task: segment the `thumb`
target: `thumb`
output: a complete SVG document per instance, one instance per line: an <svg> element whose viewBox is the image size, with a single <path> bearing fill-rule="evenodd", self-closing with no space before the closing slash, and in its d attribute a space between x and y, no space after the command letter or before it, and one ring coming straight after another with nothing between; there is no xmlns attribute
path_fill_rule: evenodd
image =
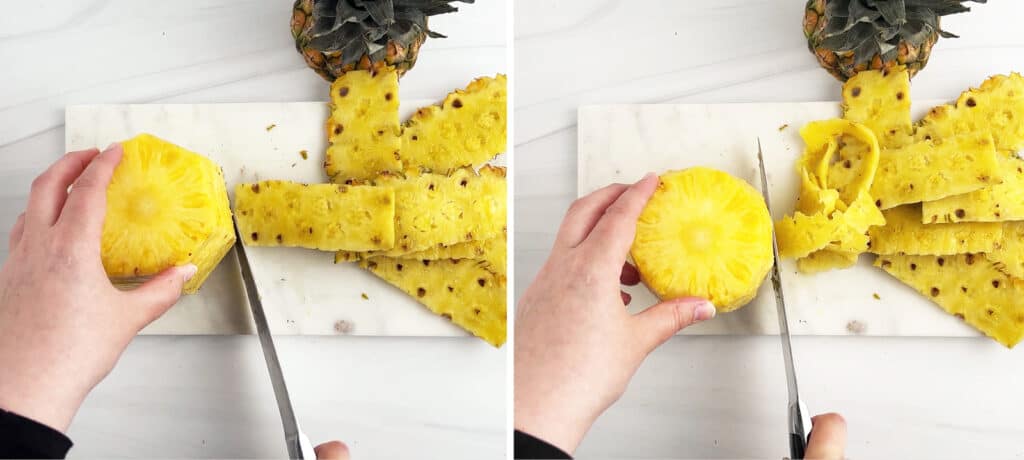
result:
<svg viewBox="0 0 1024 460"><path fill-rule="evenodd" d="M165 270L129 293L132 305L139 312L141 325L144 327L164 314L170 307L174 305L181 295L183 285L197 273L197 267L191 263Z"/></svg>
<svg viewBox="0 0 1024 460"><path fill-rule="evenodd" d="M339 441L332 441L318 445L314 449L317 459L318 460L349 460L350 458L349 450L346 444Z"/></svg>
<svg viewBox="0 0 1024 460"><path fill-rule="evenodd" d="M847 437L847 429L845 421L841 415L834 413L829 413L816 416L812 418L813 426L805 455L806 459L823 460L844 459Z"/></svg>
<svg viewBox="0 0 1024 460"><path fill-rule="evenodd" d="M662 302L634 316L638 331L638 335L646 352L651 352L678 332L694 323L715 317L716 310L713 304L705 299L694 297L685 297Z"/></svg>

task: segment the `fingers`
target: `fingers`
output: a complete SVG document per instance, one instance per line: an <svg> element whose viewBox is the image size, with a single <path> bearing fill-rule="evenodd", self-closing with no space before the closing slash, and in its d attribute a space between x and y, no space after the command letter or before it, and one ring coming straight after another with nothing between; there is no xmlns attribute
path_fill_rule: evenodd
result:
<svg viewBox="0 0 1024 460"><path fill-rule="evenodd" d="M806 453L804 458L817 460L826 459L844 459L845 449L847 441L847 430L846 423L843 417L836 413L828 413L812 417L813 426Z"/></svg>
<svg viewBox="0 0 1024 460"><path fill-rule="evenodd" d="M714 305L704 299L692 297L687 297L659 303L632 317L637 325L638 330L636 334L646 352L652 351L681 330L694 323L713 318L716 312Z"/></svg>
<svg viewBox="0 0 1024 460"><path fill-rule="evenodd" d="M610 263L614 260L616 265L624 262L635 236L637 221L647 202L656 189L658 182L658 177L651 172L642 179L623 192L604 212L583 244L596 249L597 261Z"/></svg>
<svg viewBox="0 0 1024 460"><path fill-rule="evenodd" d="M627 286L634 286L640 283L640 276L638 271L636 267L628 262L624 262L620 276L620 283Z"/></svg>
<svg viewBox="0 0 1024 460"><path fill-rule="evenodd" d="M9 238L9 252L13 252L23 236L25 223L25 214L23 211L18 217L14 225L11 230Z"/></svg>
<svg viewBox="0 0 1024 460"><path fill-rule="evenodd" d="M576 200L570 207L563 220L556 239L556 246L572 248L577 246L586 238L605 211L620 195L629 188L624 184L611 184L592 193Z"/></svg>
<svg viewBox="0 0 1024 460"><path fill-rule="evenodd" d="M317 460L350 460L350 454L347 445L339 441L331 441L319 445L314 448L316 454Z"/></svg>
<svg viewBox="0 0 1024 460"><path fill-rule="evenodd" d="M131 308L137 310L139 321L139 330L164 314L170 307L174 305L181 295L183 285L197 273L197 266L190 264L166 269L136 289L128 293L131 299Z"/></svg>
<svg viewBox="0 0 1024 460"><path fill-rule="evenodd" d="M79 151L67 153L33 181L26 211L26 225L34 229L40 229L47 228L53 225L61 214L63 207L68 196L68 188L83 172L99 152L95 149Z"/></svg>
<svg viewBox="0 0 1024 460"><path fill-rule="evenodd" d="M120 162L123 153L121 145L115 143L98 155L88 166L75 183L69 196L60 220L75 228L79 232L84 233L84 238L91 239L98 239L101 233L106 211L106 191L115 169Z"/></svg>

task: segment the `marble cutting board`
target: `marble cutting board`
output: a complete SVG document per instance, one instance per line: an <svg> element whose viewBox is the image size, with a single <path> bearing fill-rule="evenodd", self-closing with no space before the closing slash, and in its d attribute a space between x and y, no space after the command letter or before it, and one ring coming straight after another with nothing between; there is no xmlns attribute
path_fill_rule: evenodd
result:
<svg viewBox="0 0 1024 460"><path fill-rule="evenodd" d="M323 127L329 111L326 102L272 103L170 105L93 105L71 106L66 109L66 147L68 151L103 146L145 131L208 156L222 166L233 203L233 189L236 184L266 179L280 179L307 182L327 182L322 169L326 144ZM295 248L252 248L247 251L271 329L275 334L401 336L466 336L466 332L432 313L406 295L353 264L333 264L333 253ZM252 318L245 300L236 258L232 250L196 295L185 296L164 316L142 331L147 334L253 334ZM414 100L402 102L402 117L435 101ZM301 158L301 150L308 151L308 159Z"/></svg>
<svg viewBox="0 0 1024 460"><path fill-rule="evenodd" d="M580 107L578 111L578 194L582 196L611 182L631 183L649 171L659 172L696 166L706 166L723 170L760 187L757 157L757 138L761 141L765 158L774 219L793 211L799 182L793 165L804 149L798 130L808 121L841 116L837 102L818 103L783 103L688 105L604 105ZM873 256L864 254L856 267L811 276L798 274L793 260L784 261L781 270L791 333L806 335L952 336L978 336L978 332L878 269L871 266ZM755 301L736 312L720 315L711 321L688 328L685 333L710 335L727 334L778 334L776 309L770 283L764 283ZM642 285L625 288L632 296L630 308L634 312L656 303L656 298ZM914 106L916 116L942 101L922 101Z"/></svg>

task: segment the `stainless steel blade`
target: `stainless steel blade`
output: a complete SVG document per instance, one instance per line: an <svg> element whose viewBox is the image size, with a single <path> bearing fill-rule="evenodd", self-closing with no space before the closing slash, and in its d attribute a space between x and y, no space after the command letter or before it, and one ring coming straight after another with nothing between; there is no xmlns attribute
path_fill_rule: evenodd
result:
<svg viewBox="0 0 1024 460"><path fill-rule="evenodd" d="M792 349L780 272L779 265L780 260L777 240L773 231L772 238L774 262L771 271L771 280L775 296L779 323L780 335L787 377L789 406L789 428L791 436L791 453L793 458L802 458L806 440L806 430L810 424L809 419L804 420L807 415L800 402L796 375L792 353ZM762 193L767 207L770 213L771 207L766 172L760 140L758 137L758 155Z"/></svg>
<svg viewBox="0 0 1024 460"><path fill-rule="evenodd" d="M259 294L253 276L236 223L235 227L236 239L235 250L239 265L241 276L255 323L260 343L268 370L283 426L289 458L294 459L315 458L309 441L301 431L294 412L276 350Z"/></svg>

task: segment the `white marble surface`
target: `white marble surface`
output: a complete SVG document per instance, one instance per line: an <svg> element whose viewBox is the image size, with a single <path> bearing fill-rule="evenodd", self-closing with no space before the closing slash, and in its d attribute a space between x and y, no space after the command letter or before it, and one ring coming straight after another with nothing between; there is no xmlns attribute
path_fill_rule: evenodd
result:
<svg viewBox="0 0 1024 460"><path fill-rule="evenodd" d="M78 104L266 102L326 101L327 84L306 67L295 50L288 28L292 1L65 1L2 3L0 12L0 142L0 240L6 241L8 230L24 206L30 181L64 151L64 107ZM300 420L313 441L338 438L349 442L357 458L504 458L506 434L506 353L473 338L281 337L276 341ZM69 431L76 443L72 457L279 457L285 454L279 419L260 350L254 337L140 337L131 344L116 370L93 392ZM506 3L492 0L461 6L461 13L431 20L431 26L451 38L427 42L415 69L402 79L403 98L435 99L476 76L506 71ZM0 255L6 260L6 244Z"/></svg>
<svg viewBox="0 0 1024 460"><path fill-rule="evenodd" d="M569 0L565 1L522 0L516 2L515 189L516 292L522 292L544 260L562 215L576 195L577 107L590 104L641 103L808 102L838 100L840 85L814 63L799 28L804 1L672 0L638 2ZM1024 458L1019 412L1024 403L1019 387L1024 378L1024 355L979 338L801 337L794 337L794 352L803 395L811 412L841 411L850 423L850 458ZM621 400L598 421L577 452L583 458L779 458L787 453L785 433L785 381L777 337L678 336L650 356ZM964 37L937 44L929 67L913 81L915 99L950 98L993 73L1024 69L1024 38L1015 31L1015 19L1024 16L1024 3L1003 1L977 6L971 15L948 18L942 25Z"/></svg>

